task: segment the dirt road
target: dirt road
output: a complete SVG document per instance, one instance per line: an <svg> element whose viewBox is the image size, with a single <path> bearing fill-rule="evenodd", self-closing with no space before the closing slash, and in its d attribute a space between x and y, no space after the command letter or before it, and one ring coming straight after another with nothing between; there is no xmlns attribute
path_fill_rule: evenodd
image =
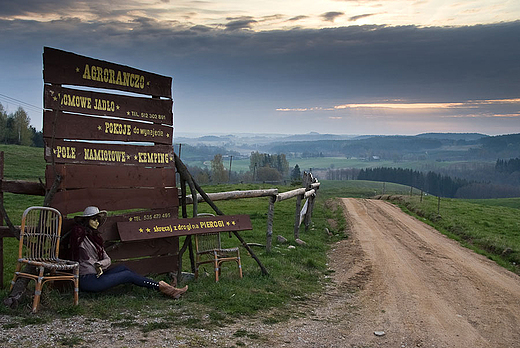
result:
<svg viewBox="0 0 520 348"><path fill-rule="evenodd" d="M461 247L455 242L442 235L430 227L400 211L397 207L384 201L372 200L343 199L352 229L351 247L355 249L358 242L360 256L349 271L343 274L339 271L336 281L350 283L354 277L364 274L360 284L363 288L359 295L359 320L351 326L348 343L355 346L378 345L389 347L412 346L433 347L520 347L520 277L506 271L487 259ZM385 336L376 337L373 331L385 331ZM340 257L336 251L334 257Z"/></svg>
<svg viewBox="0 0 520 348"><path fill-rule="evenodd" d="M271 346L300 347L438 347L491 348L520 347L520 277L498 266L493 262L462 247L427 225L402 212L399 208L385 201L360 199L342 199L350 226L350 239L337 243L330 255L330 267L335 270L332 284L316 301L311 315L303 319L293 320L277 328L275 332L283 333L278 340L270 339Z"/></svg>

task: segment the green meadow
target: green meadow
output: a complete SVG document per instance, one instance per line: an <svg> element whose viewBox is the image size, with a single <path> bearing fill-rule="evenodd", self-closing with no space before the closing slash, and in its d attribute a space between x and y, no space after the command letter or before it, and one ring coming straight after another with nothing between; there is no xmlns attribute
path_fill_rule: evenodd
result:
<svg viewBox="0 0 520 348"><path fill-rule="evenodd" d="M144 332L162 328L181 326L206 328L237 320L241 317L254 314L261 316L266 323L274 323L305 314L298 310L298 303L311 300L329 281L331 272L327 264L327 252L333 243L348 237L343 212L334 200L339 197L356 197L367 198L383 195L404 210L507 268L518 273L520 261L520 199L488 200L473 201L442 198L439 209L437 197L425 196L421 201L418 190L397 184L363 181L321 181L311 225L306 232L303 226L299 237L308 244L300 246L294 241L293 226L295 199L275 203L272 252L267 253L263 247L253 246L253 250L270 274L263 276L255 260L241 247L244 278L238 278L235 263L224 264L220 282L215 283L211 267L202 270L200 278L195 281L186 276L183 282L189 284L189 292L178 301L172 301L152 291L130 286L120 286L102 294L80 294L80 306L73 307L71 292L60 293L45 286L42 301L42 308L37 315L44 322L60 317L82 315L110 320L114 327L135 326L135 317L146 315L155 318L154 325L143 325L139 328ZM43 149L14 146L0 146L0 151L5 151L5 178L13 180L37 180L44 177ZM254 230L240 232L245 242L266 245L268 197L215 202L225 214L249 214ZM5 193L4 198L5 206L13 222L19 224L22 211L29 206L42 204L43 198ZM4 284L9 284L13 274L18 244L14 238L4 238ZM206 192L216 192L272 188L272 185L240 184L204 186ZM0 305L0 313L13 315L13 325L23 326L31 316L28 306L19 306L15 311ZM222 234L224 246L239 246L238 239ZM187 253L183 256L183 272L190 273L190 262ZM199 212L211 212L211 208L203 202L199 207ZM288 243L280 244L275 241L278 234L288 239ZM280 192L294 189L290 186L276 186ZM166 275L151 275L155 280L167 279ZM9 293L4 288L0 293L1 300ZM187 213L191 215L190 205Z"/></svg>
<svg viewBox="0 0 520 348"><path fill-rule="evenodd" d="M482 200L463 200L443 198L439 201L437 197L429 196L423 197L422 202L419 196L404 196L395 198L395 202L405 211L409 212L448 236L461 242L461 244L495 261L504 267L520 275L520 198Z"/></svg>

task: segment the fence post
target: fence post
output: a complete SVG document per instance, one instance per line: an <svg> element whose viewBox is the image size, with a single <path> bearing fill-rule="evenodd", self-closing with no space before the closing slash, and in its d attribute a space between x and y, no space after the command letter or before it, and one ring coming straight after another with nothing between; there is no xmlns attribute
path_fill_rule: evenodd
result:
<svg viewBox="0 0 520 348"><path fill-rule="evenodd" d="M294 231L294 237L295 239L299 239L300 218L301 204L302 200L304 195L303 194L297 196L295 212Z"/></svg>
<svg viewBox="0 0 520 348"><path fill-rule="evenodd" d="M3 244L3 237L0 237L0 288L3 288L3 278L4 260L3 249L4 251ZM4 178L4 153L2 150L0 153L0 183ZM3 192L1 186L1 182L0 185L0 205L4 206L3 205ZM4 217L1 211L0 212L0 226L3 226L4 221Z"/></svg>
<svg viewBox="0 0 520 348"><path fill-rule="evenodd" d="M313 203L313 196L309 196L308 201L307 211L305 215L304 221L305 227L305 231L307 231L309 226L311 222L312 209ZM304 177L303 184L306 190L311 190L312 176L311 172L308 173L304 173Z"/></svg>
<svg viewBox="0 0 520 348"><path fill-rule="evenodd" d="M272 240L273 227L274 209L274 204L276 200L276 196L271 196L269 199L268 217L267 222L266 244L266 252L271 252Z"/></svg>
<svg viewBox="0 0 520 348"><path fill-rule="evenodd" d="M315 194L314 194L309 197L307 212L305 216L305 230L307 231L309 227L309 226L312 222L312 216L313 208L314 204Z"/></svg>

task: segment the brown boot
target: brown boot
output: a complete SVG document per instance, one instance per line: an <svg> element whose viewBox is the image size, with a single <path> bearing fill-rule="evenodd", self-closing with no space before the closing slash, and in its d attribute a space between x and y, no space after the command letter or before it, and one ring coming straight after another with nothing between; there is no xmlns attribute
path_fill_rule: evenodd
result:
<svg viewBox="0 0 520 348"><path fill-rule="evenodd" d="M175 299L178 299L181 295L187 291L188 287L187 285L183 288L179 289L172 286L163 281L159 281L159 290L164 294Z"/></svg>

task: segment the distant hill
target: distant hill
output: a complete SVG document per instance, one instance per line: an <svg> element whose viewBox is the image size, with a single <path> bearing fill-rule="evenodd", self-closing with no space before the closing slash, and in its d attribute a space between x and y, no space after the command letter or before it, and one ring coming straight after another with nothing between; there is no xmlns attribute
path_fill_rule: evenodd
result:
<svg viewBox="0 0 520 348"><path fill-rule="evenodd" d="M304 141L308 141L329 140L347 140L355 138L357 136L345 135L327 134L323 134L315 132L311 132L306 134L299 134L287 136L280 138L276 139L277 142L281 142Z"/></svg>
<svg viewBox="0 0 520 348"><path fill-rule="evenodd" d="M423 153L440 148L443 144L440 140L416 137L414 136L374 136L374 137L349 140L325 140L297 142L278 142L270 146L271 153L296 153L303 154L307 153L311 155L316 153L325 156L340 156L349 157L368 158L372 156L377 156L381 158L393 158L400 157L409 153Z"/></svg>
<svg viewBox="0 0 520 348"><path fill-rule="evenodd" d="M482 146L482 152L493 154L497 158L507 159L508 158L514 158L519 157L520 153L520 134L511 134L507 135L503 135L484 138L480 139L479 142Z"/></svg>
<svg viewBox="0 0 520 348"><path fill-rule="evenodd" d="M458 161L476 160L493 161L499 158L504 159L518 157L520 153L520 134L494 136L478 133L425 133L414 136L350 135L323 134L314 132L303 134L242 134L200 135L196 137L175 137L175 143L194 146L192 148L184 147L186 157L209 160L217 153L247 156L252 152L257 151L265 153L284 153L289 157L339 157L369 159L377 158L383 160L419 160Z"/></svg>
<svg viewBox="0 0 520 348"><path fill-rule="evenodd" d="M458 141L456 140L473 141L480 140L481 138L490 137L484 134L478 133L424 133L417 135L417 137L434 139L447 140Z"/></svg>

